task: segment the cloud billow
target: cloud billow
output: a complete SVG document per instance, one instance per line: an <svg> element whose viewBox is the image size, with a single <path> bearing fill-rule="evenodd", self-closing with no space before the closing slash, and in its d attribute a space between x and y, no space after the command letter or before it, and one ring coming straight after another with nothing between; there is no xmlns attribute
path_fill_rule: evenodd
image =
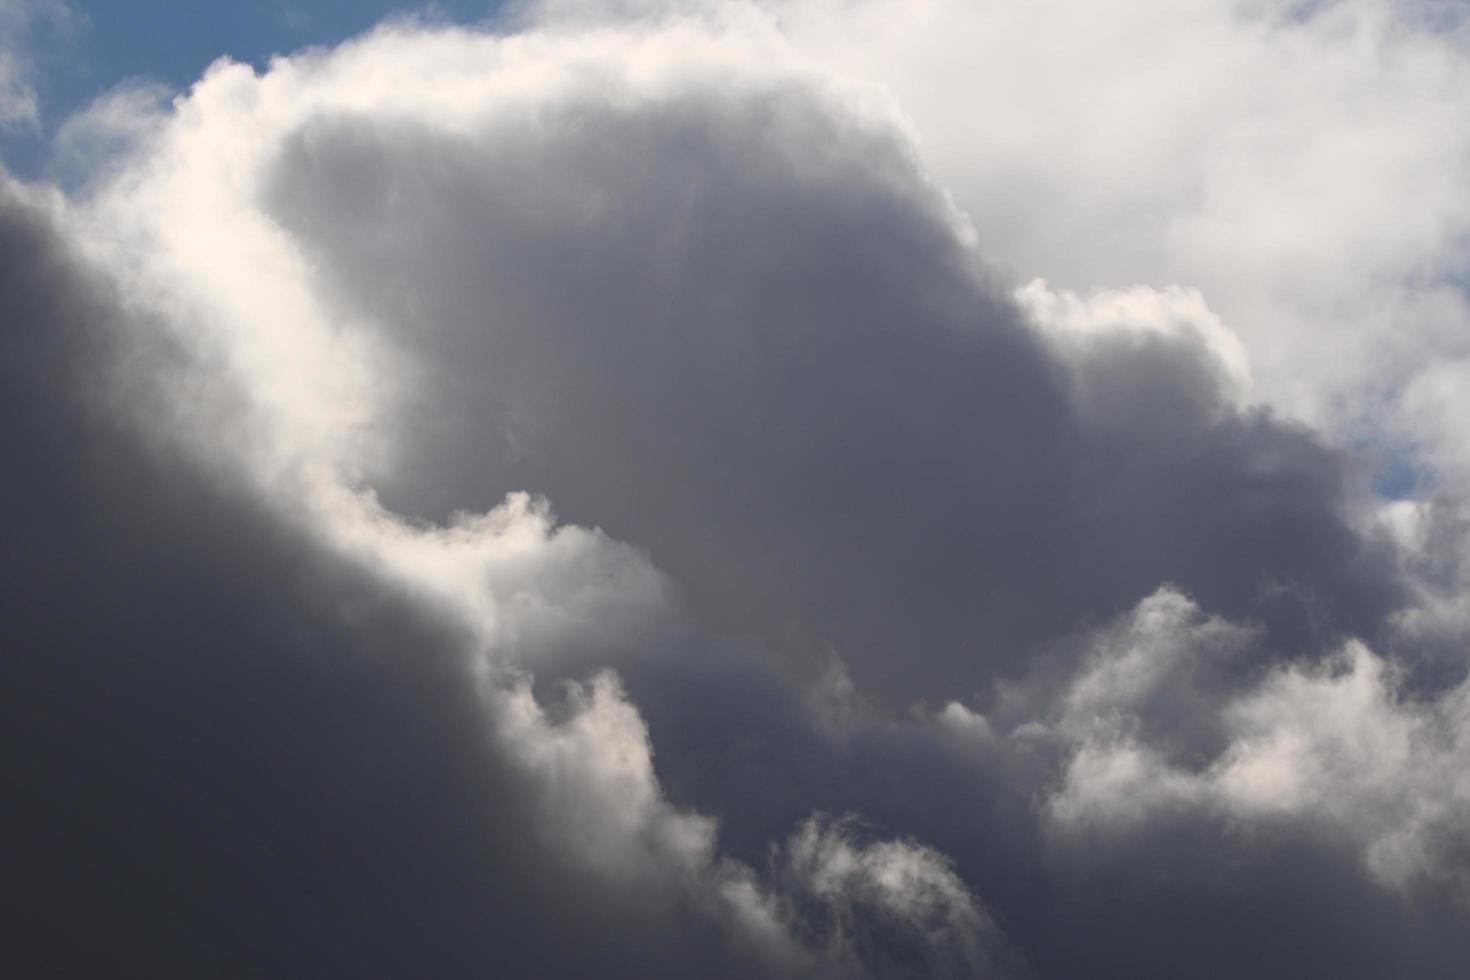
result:
<svg viewBox="0 0 1470 980"><path fill-rule="evenodd" d="M1086 618L1114 614L1168 580L1229 614L1279 619L1291 645L1310 648L1346 631L1370 635L1400 601L1392 571L1347 522L1349 462L1262 411L1229 406L1209 350L1190 337L1097 337L1066 363L978 271L935 197L889 135L857 125L797 86L782 86L733 100L700 90L630 110L608 105L603 93L541 107L532 123L514 118L470 139L348 117L309 120L285 138L265 195L274 216L319 265L328 290L354 317L373 317L427 383L413 388L391 467L369 478L390 506L428 519L483 505L521 487L545 493L564 517L642 546L718 629L836 646L866 685L902 698L968 696Z"/></svg>
<svg viewBox="0 0 1470 980"><path fill-rule="evenodd" d="M170 108L103 100L67 130L133 134L111 166L74 195L8 182L3 201L4 439L18 470L6 487L4 743L16 797L22 972L198 974L656 976L1452 976L1465 957L1465 707L1458 498L1385 504L1350 446L1256 399L1254 356L1196 289L1010 282L987 263L1014 245L941 182L948 166L890 92L833 73L830 59L754 6L716 5L688 18L544 8L512 36L402 23L255 71L223 61Z"/></svg>

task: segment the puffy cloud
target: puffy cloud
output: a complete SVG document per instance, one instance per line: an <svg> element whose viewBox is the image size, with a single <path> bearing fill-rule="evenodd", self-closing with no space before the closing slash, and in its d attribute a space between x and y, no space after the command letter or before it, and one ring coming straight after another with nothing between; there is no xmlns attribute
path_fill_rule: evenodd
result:
<svg viewBox="0 0 1470 980"><path fill-rule="evenodd" d="M940 853L909 841L863 842L855 837L852 821L832 822L816 816L804 823L785 845L785 872L795 883L796 895L818 906L814 915L826 918L827 951L849 970L862 970L862 964L878 959L889 970L898 968L917 976L980 976L1013 975L1018 965L1004 962L989 918ZM911 948L895 947L882 931L897 929L911 933Z"/></svg>
<svg viewBox="0 0 1470 980"><path fill-rule="evenodd" d="M28 463L5 497L14 547L5 563L7 771L20 799L11 823L17 920L31 926L11 965L70 973L120 961L155 971L189 971L220 963L271 971L307 966L334 976L373 967L472 972L490 961L514 970L589 971L625 976L695 969L714 975L810 975L837 968L825 926L794 933L775 879L717 855L714 820L670 806L654 776L645 726L611 674L570 686L549 712L515 663L545 652L594 650L607 630L626 643L643 627L620 624L618 605L658 606L657 576L626 549L577 528L554 529L545 510L524 497L445 529L410 528L355 495L337 503L335 535L317 536L302 526L303 500L271 501L163 432L136 429L200 362L116 293L112 282L57 233L69 224L56 207L10 185L4 211L5 297L17 320L6 344L6 449ZM198 396L206 420L236 397L222 385Z"/></svg>
<svg viewBox="0 0 1470 980"><path fill-rule="evenodd" d="M1275 667L1246 690L1200 699L1198 689L1212 662L1237 655L1249 632L1200 615L1191 602L1176 593L1160 593L1143 603L1116 632L1104 636L1063 700L1058 728L1075 747L1058 791L1048 802L1048 816L1069 833L1088 828L1135 830L1159 812L1181 807L1218 811L1250 825L1287 817L1304 820L1353 841L1370 871L1386 883L1406 888L1425 877L1464 883L1467 871L1457 828L1465 824L1468 797L1459 766L1465 752L1466 686L1457 686L1426 702L1404 695L1390 665L1357 641L1318 663ZM1217 726L1224 741L1212 752L1180 760L1176 744L1198 726ZM1190 703L1185 713L1150 702L1160 695Z"/></svg>
<svg viewBox="0 0 1470 980"><path fill-rule="evenodd" d="M825 664L824 644L838 645L856 680L904 701L976 690L1085 616L1114 615L1164 580L1175 580L1231 615L1255 614L1269 590L1276 620L1308 620L1292 589L1319 591L1316 643L1342 629L1371 633L1400 600L1380 555L1350 527L1347 460L1238 399L1239 351L1207 309L1183 292L1142 307L1136 329L1106 329L1058 358L1057 310L1041 332L986 280L960 222L878 100L785 68L742 68L750 46L684 24L661 31L507 39L452 32L383 32L337 53L284 64L259 79L240 66L220 66L195 92L147 165L104 198L97 214L110 226L149 226L155 261L251 376L280 458L324 460L407 516L438 520L532 487L568 518L642 547L675 580L699 620L719 630L758 633L796 659ZM279 285L263 293L243 271L259 269Z"/></svg>
<svg viewBox="0 0 1470 980"><path fill-rule="evenodd" d="M1454 431L1437 428L1465 410L1455 388L1434 382L1465 357L1464 273L1466 120L1464 13L1453 5L1399 0L1336 0L1312 4L1215 0L1186 8L1160 0L1116 0L1080 8L1063 0L997 9L946 0L907 3L834 1L769 4L790 42L834 69L886 85L911 121L925 160L983 232L991 259L1023 277L1043 276L1057 287L1082 293L1140 283L1180 283L1198 289L1251 350L1258 395L1289 414L1355 437L1389 428L1434 439L1434 455L1446 466L1464 455Z"/></svg>
<svg viewBox="0 0 1470 980"><path fill-rule="evenodd" d="M1449 269L1457 197L1431 165L1454 154L1454 133L1419 137L1365 161L1337 141L1353 125L1377 140L1406 119L1457 118L1455 33L1364 1L1314 11L1211 6L1196 20L1148 1L1077 13L960 10L938 1L899 9L888 3L554 5L521 10L512 36L400 21L342 46L279 58L264 73L222 60L178 100L119 89L60 130L74 193L7 185L0 289L18 327L5 335L5 439L25 466L3 501L18 543L5 560L11 746L21 794L31 953L199 973L224 964L266 972L679 976L1380 975L1413 948L1423 976L1463 963L1464 548L1455 496L1382 505L1341 436L1357 422L1333 401L1412 384L1453 346L1454 302L1413 277ZM1423 355L1387 357L1379 325L1443 300ZM1292 124L1378 84L1377 100L1316 136ZM1386 200L1363 187L1421 189L1401 224L1372 231ZM1343 358L1308 368L1330 306L1342 313ZM964 127L932 87L960 76L980 103ZM1320 175L1323 155L1348 161L1306 196L1291 167ZM64 944L77 894L96 942ZM835 17L884 30L878 42L842 41ZM1278 106L1287 54L1308 67ZM1095 116L1062 77L1093 83ZM1244 65L1266 80L1232 88Z"/></svg>
<svg viewBox="0 0 1470 980"><path fill-rule="evenodd" d="M1083 297L1067 290L1055 291L1038 278L1016 291L1016 300L1038 326L1050 331L1072 358L1082 358L1091 342L1103 341L1119 332L1177 339L1181 343L1195 343L1209 350L1209 362L1221 372L1220 388L1237 406L1247 406L1252 399L1249 355L1237 336L1210 310L1200 292L1175 286L1160 291L1141 286L1125 290L1107 290Z"/></svg>

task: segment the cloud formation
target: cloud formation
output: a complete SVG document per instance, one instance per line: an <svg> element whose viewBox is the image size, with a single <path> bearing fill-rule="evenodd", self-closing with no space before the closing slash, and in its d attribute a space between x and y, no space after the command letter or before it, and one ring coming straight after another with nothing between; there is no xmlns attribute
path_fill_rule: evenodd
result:
<svg viewBox="0 0 1470 980"><path fill-rule="evenodd" d="M121 961L141 972L601 976L1453 976L1467 955L1465 522L1451 396L1419 397L1459 356L1460 185L1423 174L1457 153L1453 131L1394 142L1394 119L1459 118L1445 81L1465 66L1464 31L1418 4L1210 5L1195 19L1142 0L1085 14L821 0L787 4L547 4L521 10L494 31L398 21L338 47L281 57L262 72L223 60L171 105L142 86L115 91L61 128L56 152L80 181L72 193L7 180L0 209L0 291L9 314L0 398L8 459L4 596L6 768L17 791L22 971L84 974ZM1373 489L1374 457L1408 432L1435 468L1436 494L1389 501ZM1343 168L1305 197L1287 172L1331 157ZM1405 181L1423 192L1390 222L1378 208ZM1412 355L1386 356L1397 324L1424 340ZM955 112L959 83L995 112Z"/></svg>
<svg viewBox="0 0 1470 980"><path fill-rule="evenodd" d="M42 100L36 86L36 69L31 49L37 37L50 32L67 33L75 27L80 16L63 0L3 0L0 4L0 135L10 132L37 131L42 117Z"/></svg>

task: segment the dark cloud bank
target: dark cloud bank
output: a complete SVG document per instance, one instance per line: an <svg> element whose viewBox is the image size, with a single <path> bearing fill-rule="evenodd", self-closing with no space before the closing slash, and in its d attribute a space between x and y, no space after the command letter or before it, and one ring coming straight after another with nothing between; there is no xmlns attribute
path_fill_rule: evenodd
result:
<svg viewBox="0 0 1470 980"><path fill-rule="evenodd" d="M394 460L363 475L389 509L424 522L491 507L510 491L545 493L562 517L643 549L680 597L652 638L612 661L649 730L657 775L672 806L718 819L721 853L746 867L808 959L780 959L660 876L628 882L590 870L544 830L536 780L489 734L502 703L481 694L461 626L372 567L343 555L172 431L159 377L216 369L78 250L40 193L10 186L0 207L4 479L3 695L8 973L18 976L1042 976L1460 976L1469 957L1461 803L1436 797L1408 816L1360 812L1327 762L1287 806L1257 806L1252 731L1274 700L1367 677L1337 654L1352 637L1404 665L1403 687L1350 703L1395 719L1436 711L1404 758L1456 764L1458 654L1406 647L1395 625L1417 586L1401 554L1357 519L1367 481L1357 462L1302 429L1231 401L1220 364L1199 334L1102 333L1070 346L1028 321L958 243L950 216L897 137L798 85L704 85L648 102L580 91L467 133L345 110L317 114L283 138L259 192L262 206L311 261L324 302L379 325L421 379L390 423ZM624 643L601 635L584 651L525 664L554 716L558 676L583 677ZM251 398L221 374L209 411ZM1431 858L1397 875L1385 840ZM1349 738L1323 757L1376 760ZM594 809L566 826L617 821Z"/></svg>
<svg viewBox="0 0 1470 980"><path fill-rule="evenodd" d="M484 746L476 701L446 631L389 590L294 539L289 527L171 451L118 426L95 395L130 332L113 293L58 242L43 214L8 190L4 200L5 443L20 465L7 481L3 686L7 796L7 971L19 976L245 976L476 975L490 963L514 976L542 973L637 975L696 943L678 930L651 932L641 913L560 874L554 856L529 852L516 787ZM152 368L178 365L179 351L147 351Z"/></svg>

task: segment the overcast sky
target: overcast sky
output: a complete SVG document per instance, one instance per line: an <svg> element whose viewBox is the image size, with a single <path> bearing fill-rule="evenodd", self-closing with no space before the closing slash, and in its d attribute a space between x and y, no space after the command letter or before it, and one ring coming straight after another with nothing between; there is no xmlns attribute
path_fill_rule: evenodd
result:
<svg viewBox="0 0 1470 980"><path fill-rule="evenodd" d="M0 0L0 514L0 773L5 786L3 974L30 977L1462 977L1470 950L1470 7L1433 0L1036 0L531 0L525 3L194 5Z"/></svg>

